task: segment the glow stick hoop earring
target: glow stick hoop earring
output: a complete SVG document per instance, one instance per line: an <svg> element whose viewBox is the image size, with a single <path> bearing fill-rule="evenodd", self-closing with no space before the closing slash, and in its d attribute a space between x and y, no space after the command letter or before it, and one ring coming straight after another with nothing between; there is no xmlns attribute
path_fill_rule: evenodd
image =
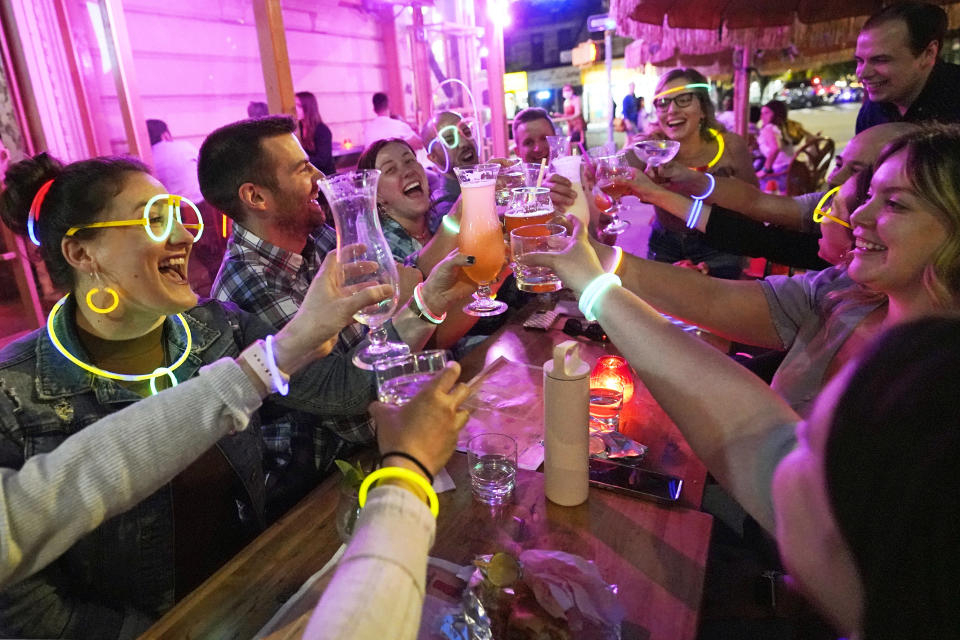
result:
<svg viewBox="0 0 960 640"><path fill-rule="evenodd" d="M161 367L148 374L122 374L106 370L85 362L81 360L67 350L56 334L54 327L56 316L71 294L67 294L56 303L49 314L47 322L47 332L52 344L67 360L84 370L101 377L128 382L138 382L155 379L163 375L172 376L173 372L185 362L192 348L192 335L188 325L182 313L178 313L175 317L179 320L184 331L186 345L183 352L176 362L168 367ZM153 384L150 389L155 389L157 385Z"/></svg>
<svg viewBox="0 0 960 640"><path fill-rule="evenodd" d="M87 306L96 313L101 314L108 314L116 310L119 304L119 296L113 287L105 287L103 291L112 296L112 301L107 307L99 307L95 305L92 299L96 292L101 291L100 287L96 287L89 290L85 299Z"/></svg>
<svg viewBox="0 0 960 640"><path fill-rule="evenodd" d="M111 287L104 287L102 281L99 271L94 271L92 275L99 286L90 289L86 295L85 300L88 307L97 314L108 314L117 309L119 302L119 296L115 289ZM105 307L98 307L93 301L93 296L101 289L112 296L112 301Z"/></svg>

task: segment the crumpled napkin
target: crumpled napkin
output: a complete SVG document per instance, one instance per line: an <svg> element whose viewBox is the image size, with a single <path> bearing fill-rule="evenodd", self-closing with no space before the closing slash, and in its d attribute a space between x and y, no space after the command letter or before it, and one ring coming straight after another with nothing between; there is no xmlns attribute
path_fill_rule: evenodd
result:
<svg viewBox="0 0 960 640"><path fill-rule="evenodd" d="M532 590L540 606L553 616L570 620L569 612L577 612L584 618L602 627L619 627L625 615L625 611L618 601L615 586L606 584L595 564L577 555L555 550L528 550L520 553L519 561L523 569L523 580Z"/></svg>
<svg viewBox="0 0 960 640"><path fill-rule="evenodd" d="M605 432L596 432L591 435L602 440L605 448L604 451L595 453L591 449L591 455L600 458L618 459L623 458L636 458L638 460L647 454L648 446L633 440L619 432L615 431L607 431Z"/></svg>
<svg viewBox="0 0 960 640"><path fill-rule="evenodd" d="M619 640L621 624L626 612L617 600L617 586L606 583L595 565L580 556L556 550L527 550L520 553L518 560L521 566L521 581L527 585L538 603L547 613L556 618L567 620L573 637L609 640ZM484 577L481 569L470 565L465 567L456 575L469 583L463 594L460 612L446 617L441 630L447 640L486 640L492 637L490 622L478 597ZM482 560L489 561L491 556L480 556Z"/></svg>

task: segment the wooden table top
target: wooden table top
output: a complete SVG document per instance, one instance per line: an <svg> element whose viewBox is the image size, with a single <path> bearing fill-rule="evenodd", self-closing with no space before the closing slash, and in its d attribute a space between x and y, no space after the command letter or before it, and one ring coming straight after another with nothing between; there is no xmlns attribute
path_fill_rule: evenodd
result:
<svg viewBox="0 0 960 640"><path fill-rule="evenodd" d="M477 555L506 550L515 554L526 549L555 549L574 553L594 562L605 580L618 586L619 598L627 613L623 628L623 639L680 640L695 638L712 522L710 515L680 507L667 507L591 487L588 502L577 507L560 507L544 500L542 473L519 470L513 503L493 509L472 499L465 455L455 454L448 467L458 489L441 494L436 541L430 555L459 564L469 564ZM321 569L340 546L332 520L338 493L334 480L328 480L151 628L142 638L252 638L312 574ZM299 638L330 574L303 595L272 628L269 640Z"/></svg>
<svg viewBox="0 0 960 640"><path fill-rule="evenodd" d="M593 560L606 580L616 584L628 614L623 637L674 640L695 638L712 518L695 510L700 504L706 471L672 423L638 381L633 399L623 410L621 431L650 447L641 466L685 479L680 506L667 507L591 487L588 503L577 507L560 507L544 500L542 473L518 470L518 485L513 504L493 510L472 500L464 455L456 453L447 466L458 488L441 494L437 536L431 555L460 564L467 564L477 555L503 550L516 552L531 548L563 550ZM328 479L161 619L141 638L252 638L309 577L321 569L340 547L334 523L339 475ZM463 380L469 379L498 357L539 365L549 359L554 344L570 338L560 331L533 331L512 321L463 359ZM270 640L299 637L327 581L322 579L290 610ZM617 351L611 344L581 340L586 360Z"/></svg>
<svg viewBox="0 0 960 640"><path fill-rule="evenodd" d="M620 432L649 447L647 454L638 467L679 477L684 480L681 505L698 509L701 505L707 469L691 449L674 423L653 398L641 382L635 378L634 396L622 409ZM608 342L591 341L583 337L573 338L556 328L546 331L526 329L517 321L511 320L488 339L479 345L461 360L461 381L469 380L491 363L501 356L515 362L540 365L551 359L554 346L566 340L576 340L581 343L581 358L592 365L602 355L620 355L615 346ZM522 310L516 314L518 319L527 317Z"/></svg>

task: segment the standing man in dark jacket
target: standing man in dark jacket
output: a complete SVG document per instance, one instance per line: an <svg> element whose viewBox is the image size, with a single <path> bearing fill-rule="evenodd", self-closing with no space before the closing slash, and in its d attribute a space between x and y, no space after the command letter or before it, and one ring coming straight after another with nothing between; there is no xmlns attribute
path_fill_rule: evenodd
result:
<svg viewBox="0 0 960 640"><path fill-rule="evenodd" d="M868 98L860 109L856 125L856 133L877 124L900 121L915 122L934 120L945 122L960 122L960 66L942 61L939 57L947 27L947 14L941 6L925 3L903 2L888 6L867 20L858 37L855 56L858 77L863 84Z"/></svg>

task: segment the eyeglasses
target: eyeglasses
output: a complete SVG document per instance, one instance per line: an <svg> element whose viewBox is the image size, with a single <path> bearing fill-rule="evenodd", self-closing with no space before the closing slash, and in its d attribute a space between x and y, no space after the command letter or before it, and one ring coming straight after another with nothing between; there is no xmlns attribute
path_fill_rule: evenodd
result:
<svg viewBox="0 0 960 640"><path fill-rule="evenodd" d="M852 229L850 223L832 215L831 216L833 199L838 192L840 188L839 186L833 188L825 193L816 206L813 213L813 221L820 224L825 218L848 229ZM825 209L823 208L829 200L831 206Z"/></svg>
<svg viewBox="0 0 960 640"><path fill-rule="evenodd" d="M691 105L695 96L694 92L685 92L672 97L667 97L657 98L653 100L653 104L656 110L659 111L664 112L668 110L671 102L675 102L678 108L684 108Z"/></svg>
<svg viewBox="0 0 960 640"><path fill-rule="evenodd" d="M170 236L173 230L174 221L178 222L192 235L194 243L201 237L204 226L202 217L196 205L186 197L170 194L161 194L153 197L145 203L143 216L137 219L116 221L97 222L73 227L67 230L66 235L71 236L84 229L132 226L142 226L150 239L156 242L165 242ZM187 204L187 221L183 222L182 204Z"/></svg>
<svg viewBox="0 0 960 640"><path fill-rule="evenodd" d="M697 89L710 90L710 85L706 83L693 83L663 91L655 95L652 101L655 109L659 111L667 111L671 102L675 102L678 108L684 108L691 105L696 93L693 90ZM671 97L665 97L675 93L679 94Z"/></svg>

